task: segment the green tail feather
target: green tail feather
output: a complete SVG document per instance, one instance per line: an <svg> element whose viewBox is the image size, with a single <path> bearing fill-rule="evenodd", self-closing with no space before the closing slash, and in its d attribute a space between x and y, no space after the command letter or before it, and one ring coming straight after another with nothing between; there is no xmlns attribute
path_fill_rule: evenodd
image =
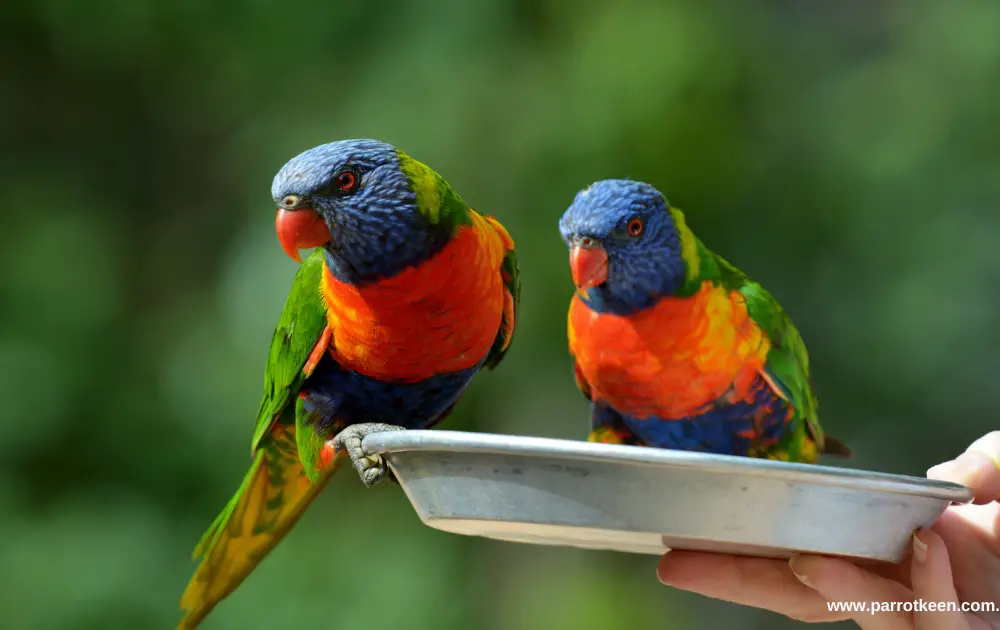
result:
<svg viewBox="0 0 1000 630"><path fill-rule="evenodd" d="M197 627L216 605L234 591L291 529L330 480L335 469L335 461L318 470L315 481L310 482L296 452L294 429L287 425L278 425L258 452L239 489L200 540L193 555L202 560L181 598L181 608L186 612L177 630L190 630Z"/></svg>

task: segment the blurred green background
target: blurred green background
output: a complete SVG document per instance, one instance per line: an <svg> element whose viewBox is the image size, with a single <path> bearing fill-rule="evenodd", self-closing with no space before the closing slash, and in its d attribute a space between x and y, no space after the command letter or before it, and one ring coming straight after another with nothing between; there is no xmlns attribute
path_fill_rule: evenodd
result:
<svg viewBox="0 0 1000 630"><path fill-rule="evenodd" d="M287 159L313 145L350 137L379 137L438 169L475 208L499 216L516 238L524 281L523 316L513 349L501 370L477 379L448 428L582 439L588 426L587 406L573 383L565 339L565 315L572 288L556 221L577 190L599 178L626 177L650 181L686 212L701 239L770 288L798 323L811 353L824 424L859 453L852 466L919 475L997 425L1000 150L1000 4L983 2L602 2L558 0L405 2L254 2L7 0L0 9L0 184L4 208L0 244L0 467L0 624L7 630L173 628L180 594L193 569L189 551L243 476L269 339L295 270L274 237L270 179ZM355 475L341 474L284 543L204 623L206 630L280 627L524 630L561 628L776 629L797 627L785 618L668 589L655 579L656 558L510 544L448 535L422 526L399 488L390 484L365 493Z"/></svg>

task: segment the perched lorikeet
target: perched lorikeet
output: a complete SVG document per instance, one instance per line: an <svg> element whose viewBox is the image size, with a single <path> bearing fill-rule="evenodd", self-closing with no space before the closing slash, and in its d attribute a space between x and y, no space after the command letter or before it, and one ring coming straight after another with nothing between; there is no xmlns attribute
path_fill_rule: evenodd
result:
<svg viewBox="0 0 1000 630"><path fill-rule="evenodd" d="M569 308L568 337L578 386L592 404L592 425L588 441L634 445L812 463L823 453L850 456L849 448L823 432L818 419L818 404L811 381L807 351L798 331L772 295L702 243L686 225L684 215L650 184L626 180L603 180L579 192L560 220L560 233L570 249L571 274L577 289Z"/></svg>
<svg viewBox="0 0 1000 630"><path fill-rule="evenodd" d="M438 173L388 144L373 140L349 140L315 147L291 159L275 176L271 193L278 208L275 228L284 251L298 262L300 248L317 248L301 263L272 340L252 445L252 464L240 487L197 546L194 555L202 560L180 601L185 614L178 628L193 628L253 570L290 529L330 479L345 451L368 487L386 476L385 462L361 452L361 438L377 431L430 428L447 415L478 371L498 366L510 346L519 311L520 277L513 241L501 223L470 208Z"/></svg>

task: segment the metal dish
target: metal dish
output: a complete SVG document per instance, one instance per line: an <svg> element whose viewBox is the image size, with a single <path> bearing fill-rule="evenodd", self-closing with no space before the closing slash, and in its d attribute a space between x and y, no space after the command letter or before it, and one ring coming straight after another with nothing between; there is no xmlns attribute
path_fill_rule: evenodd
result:
<svg viewBox="0 0 1000 630"><path fill-rule="evenodd" d="M525 543L558 545L646 554L662 554L672 548L782 558L801 552L848 557L864 561L900 562L908 555L912 531L932 524L949 505L971 502L974 493L962 485L918 478L846 469L689 452L530 437L430 430L377 433L363 439L365 453L383 455L424 524L447 532Z"/></svg>

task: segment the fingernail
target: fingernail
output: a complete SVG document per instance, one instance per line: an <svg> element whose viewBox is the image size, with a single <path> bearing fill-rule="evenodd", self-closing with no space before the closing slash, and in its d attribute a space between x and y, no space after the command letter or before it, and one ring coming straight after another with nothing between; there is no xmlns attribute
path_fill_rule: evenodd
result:
<svg viewBox="0 0 1000 630"><path fill-rule="evenodd" d="M957 481L964 481L978 468L975 463L961 457L960 458L934 466L927 471L928 478L944 478Z"/></svg>
<svg viewBox="0 0 1000 630"><path fill-rule="evenodd" d="M927 553L927 545L921 540L916 532L913 534L913 557L915 561L922 564L926 561Z"/></svg>
<svg viewBox="0 0 1000 630"><path fill-rule="evenodd" d="M926 471L927 478L935 478L948 473L953 467L953 462L951 461L934 465Z"/></svg>
<svg viewBox="0 0 1000 630"><path fill-rule="evenodd" d="M805 575L801 572L801 568L797 569L796 566L799 562L799 556L792 556L789 560L789 565L796 578L805 585L810 588L815 588Z"/></svg>
<svg viewBox="0 0 1000 630"><path fill-rule="evenodd" d="M927 475L929 479L936 479L960 484L972 488L978 487L984 469L983 462L976 457L970 457L963 455L957 459L934 467L928 470Z"/></svg>
<svg viewBox="0 0 1000 630"><path fill-rule="evenodd" d="M664 577L663 572L663 561L664 557L661 557L660 561L657 566L656 571L657 578L662 584L667 585L672 585L669 580ZM669 548L666 552L669 553Z"/></svg>

